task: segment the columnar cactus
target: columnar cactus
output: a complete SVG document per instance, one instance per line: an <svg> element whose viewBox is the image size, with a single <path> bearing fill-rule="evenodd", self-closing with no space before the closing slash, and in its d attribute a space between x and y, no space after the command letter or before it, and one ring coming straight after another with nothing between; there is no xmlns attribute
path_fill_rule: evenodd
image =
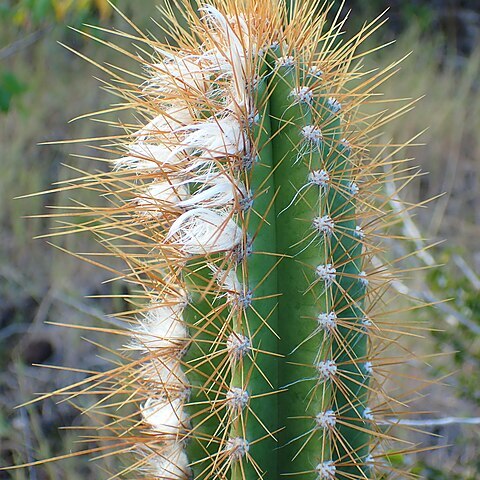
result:
<svg viewBox="0 0 480 480"><path fill-rule="evenodd" d="M112 203L109 207L86 209L98 217L93 224L90 217L80 228L94 230L113 253L127 262L130 271L121 274L137 287L135 311L126 313L131 326L123 333L130 339L114 370L93 376L88 382L109 394L92 409L110 415L109 437L118 436L117 449L133 453L135 460L118 475L160 479L295 479L346 480L379 478L388 468L382 441L391 437L377 422L377 413L388 413L389 407L379 382L372 377L387 345L391 326L383 334L374 316L388 282L387 265L379 261L381 228L394 222L382 193L383 173L409 175L405 167L382 147L380 156L372 156L369 148L378 147L376 130L396 114L367 115L362 109L391 70L363 72L358 47L377 27L377 22L365 26L357 36L341 41L342 20L326 21L331 8L318 8L315 1L298 2L289 12L282 0L216 0L213 5L182 6L189 29L171 21L169 29L177 46L173 47L142 36L134 39L146 45L137 57L146 71L139 86L129 81L117 86L140 125L123 125L127 134L116 142L121 153L113 161L113 172L88 176L78 186L103 190ZM381 348L375 349L375 338L381 339Z"/></svg>

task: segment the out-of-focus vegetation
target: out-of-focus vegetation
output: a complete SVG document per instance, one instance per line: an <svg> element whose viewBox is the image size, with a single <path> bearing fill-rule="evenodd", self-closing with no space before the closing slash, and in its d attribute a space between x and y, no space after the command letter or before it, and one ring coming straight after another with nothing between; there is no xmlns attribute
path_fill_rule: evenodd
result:
<svg viewBox="0 0 480 480"><path fill-rule="evenodd" d="M0 3L0 239L0 464L18 464L82 449L85 445L73 443L78 434L67 431L58 432L58 427L88 425L88 420L66 402L57 405L48 401L15 410L14 406L30 400L36 392L46 392L83 378L85 374L37 368L31 364L63 365L83 370L103 369L106 361L96 346L81 339L80 332L54 326L47 322L99 326L112 321L105 314L126 308L115 300L85 298L102 294L117 294L124 287L114 282L101 283L109 278L105 273L51 248L46 239L32 240L34 236L54 233L55 220L43 217L27 219L23 217L45 214L48 206L65 206L71 196L86 202L97 201L95 192L68 193L64 192L15 200L14 197L49 189L51 184L76 175L66 164L85 170L104 168L98 163L67 155L97 156L94 146L37 144L69 138L86 138L111 133L105 124L87 120L67 122L83 113L101 109L116 100L103 90L94 76L109 79L95 68L57 44L59 40L99 63L108 62L136 70L135 63L65 27L65 23L92 32L84 23L129 29L105 0L14 0ZM425 354L447 353L428 358L429 368L422 362L411 366L425 380L443 377L442 384L426 388L427 397L417 400L415 409L434 412L433 417L480 417L480 242L480 47L480 7L476 2L375 0L371 2L350 1L345 8L354 8L347 33L389 5L391 21L378 35L385 42L396 36L397 44L375 53L368 61L369 66L388 63L412 50L411 56L404 61L400 72L385 85L385 98L422 98L414 111L389 125L384 135L401 143L428 127L417 143L423 143L397 155L414 157L428 174L407 185L402 194L414 203L446 192L428 207L406 217L404 228L418 233L414 247L443 240L441 244L408 260L408 265L416 269L408 282L409 293L430 303L451 298L449 302L417 312L413 311L409 320L427 322L436 329L423 340L412 339L412 345L424 342ZM455 424L424 428L431 436L412 431L408 439L435 447L451 445L439 451L394 460L412 462L414 473L430 480L472 480L480 478L478 426ZM0 479L69 479L99 478L102 474L82 456L65 461L9 473L0 471ZM161 34L149 17L159 17L154 2L119 0L114 3L143 29ZM70 251L97 251L90 237L50 239ZM108 458L97 464L108 471L113 460ZM117 37L114 42L128 46L127 40ZM88 337L99 343L103 339L90 333Z"/></svg>

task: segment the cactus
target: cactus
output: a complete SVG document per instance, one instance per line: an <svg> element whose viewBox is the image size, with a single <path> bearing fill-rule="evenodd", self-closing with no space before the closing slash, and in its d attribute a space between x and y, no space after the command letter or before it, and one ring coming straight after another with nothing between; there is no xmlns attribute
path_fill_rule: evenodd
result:
<svg viewBox="0 0 480 480"><path fill-rule="evenodd" d="M108 417L105 450L133 455L133 461L117 475L162 479L224 479L237 480L290 478L329 480L373 479L386 474L390 452L382 442L393 438L376 418L396 407L383 390L384 365L398 362L386 360L384 352L401 331L388 324L381 332L385 312L375 319L390 279L388 263L379 259L383 248L377 241L395 220L381 192L386 170L408 182L409 170L383 146L378 157L369 151L379 147L375 131L402 111L368 115L361 109L374 98L378 87L393 71L396 64L375 73L362 71L359 46L380 24L375 20L350 39L341 41L342 20L327 21L331 7L318 8L313 0L295 3L289 10L283 1L217 0L214 5L182 6L189 30L175 23L172 8L163 9L178 48L141 36L131 38L146 45L137 57L145 72L138 87L111 70L118 91L141 125L121 125L127 133L115 137L117 154L111 172L87 175L76 186L101 190L112 202L107 208L84 207L90 216L79 229L94 231L114 256L124 259L129 269L118 274L137 288L132 295L133 311L125 312L127 343L111 371L95 374L80 385L85 391L102 390L107 395L90 410ZM380 378L373 378L377 364Z"/></svg>

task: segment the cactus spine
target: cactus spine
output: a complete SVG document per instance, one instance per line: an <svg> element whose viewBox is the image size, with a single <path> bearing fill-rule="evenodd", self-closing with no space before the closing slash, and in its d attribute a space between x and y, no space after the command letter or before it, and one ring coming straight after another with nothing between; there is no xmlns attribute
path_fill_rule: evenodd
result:
<svg viewBox="0 0 480 480"><path fill-rule="evenodd" d="M121 474L137 473L147 478L181 480L190 478L243 480L286 477L325 480L377 479L374 468L383 454L380 439L391 438L375 425L373 401L382 402L382 390L371 381L376 323L369 318L387 282L382 272L368 273L370 260L380 249L369 242L360 224L367 223L371 238L381 222L388 224L390 216L381 197L382 168L401 171L402 162L369 157L370 133L394 116L365 117L356 110L370 99L391 68L369 77L353 62L362 57L356 50L377 26L374 22L344 44L338 41L341 21L326 29L328 8L318 10L313 0L295 6L290 14L280 0L262 2L219 0L214 5L200 5L197 11L183 5L192 33L180 29L175 33L176 49L139 36L154 51L150 57L140 59L148 74L141 86L118 89L143 122L129 127L119 146L123 152L110 174L87 176L82 182L102 187L113 199L111 209L86 209L99 217L98 226L81 225L98 233L109 249L126 261L131 271L121 274L141 289L143 300L134 311L125 314L134 325L123 332L130 339L119 368L88 380L128 400L98 403L97 410L112 416L109 427L136 459ZM124 417L109 409L129 407L133 411Z"/></svg>

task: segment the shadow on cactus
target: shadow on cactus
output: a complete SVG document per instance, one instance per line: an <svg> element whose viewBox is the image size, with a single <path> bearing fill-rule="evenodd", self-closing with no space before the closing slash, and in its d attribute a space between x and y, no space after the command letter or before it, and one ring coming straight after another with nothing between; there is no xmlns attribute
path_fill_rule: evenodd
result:
<svg viewBox="0 0 480 480"><path fill-rule="evenodd" d="M188 27L182 28L170 7L162 9L175 47L142 35L110 32L131 39L137 46L138 71L129 73L102 66L112 77L110 86L124 100L110 111L132 109L136 121L117 125L125 134L111 136L111 145L98 147L114 155L111 172L86 174L59 189L94 189L110 203L105 207L76 206L62 233L90 230L113 256L124 260L128 268L118 271L107 265L113 276L134 284L130 311L117 314L126 327L111 332L125 336L125 348L116 354L112 371L94 372L87 380L51 395L67 395L73 402L77 396L100 390L105 397L85 412L103 419L96 455L119 455L124 466L109 478L202 479L298 479L343 480L409 477L388 460L416 448L398 444L391 429L415 391L404 391L393 401L395 367L412 356L398 341L403 334L415 334L415 325L396 322L408 308L387 292L391 279L400 274L381 242L397 219L383 190L386 174L397 179L398 191L416 174L407 162L394 156L405 145L379 144L382 126L410 109L413 103L367 115L361 108L381 101L377 88L394 73L399 62L373 72L362 70L362 43L383 23L379 19L365 25L358 34L343 38L343 22L330 5L319 10L314 1L299 2L289 13L282 1L218 0L213 5L179 6ZM72 215L88 220L72 224Z"/></svg>

